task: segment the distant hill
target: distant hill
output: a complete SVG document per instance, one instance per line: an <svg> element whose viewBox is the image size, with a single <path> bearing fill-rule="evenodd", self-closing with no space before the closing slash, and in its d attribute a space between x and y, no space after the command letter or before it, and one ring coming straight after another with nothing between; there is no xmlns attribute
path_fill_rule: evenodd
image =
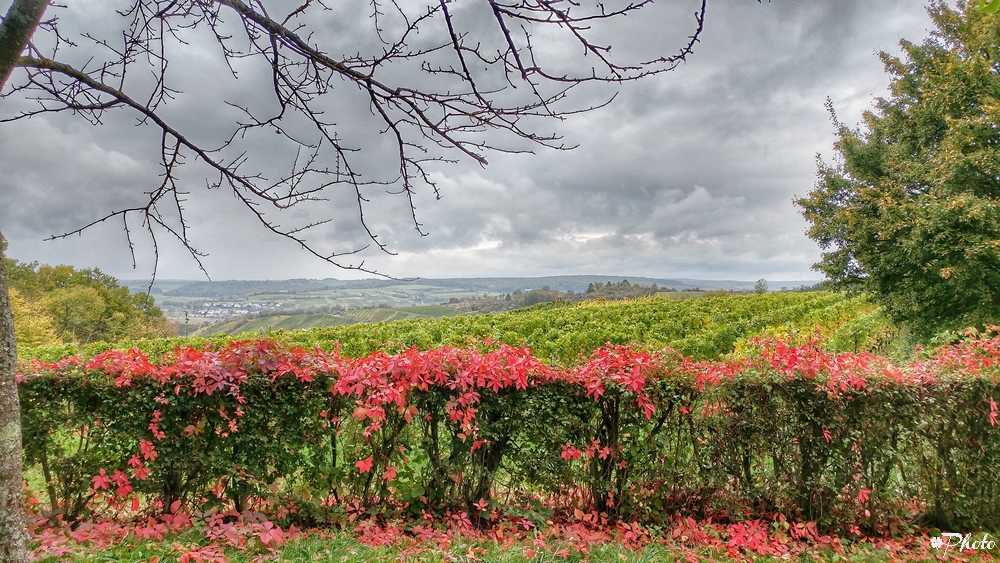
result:
<svg viewBox="0 0 1000 563"><path fill-rule="evenodd" d="M187 280L156 280L151 290L156 303L168 319L180 325L182 333L187 334L206 324L213 324L249 316L288 315L293 318L261 320L260 325L290 327L321 326L365 321L342 313L359 309L395 309L399 318L406 318L406 313L434 316L445 314L424 309L417 313L406 308L448 305L455 313L494 312L558 298L573 300L593 285L623 285L648 288L655 283L660 291L672 289L693 297L693 290L716 291L721 290L752 291L755 281L705 280L682 278L655 278L613 275L566 275L564 276L419 279L411 280L374 279L355 280L321 279L197 281ZM769 281L771 291L814 285L815 281ZM149 280L121 280L135 293L145 292L149 287ZM598 297L614 299L625 297L613 292ZM522 303L518 296L525 293L536 298ZM237 330L237 326L226 326L223 330ZM477 300L474 306L460 306ZM630 284L619 284L627 279Z"/></svg>
<svg viewBox="0 0 1000 563"><path fill-rule="evenodd" d="M300 279L278 280L239 280L217 281L157 280L153 286L153 295L210 299L241 299L255 294L304 293L331 290L356 290L411 286L428 286L474 293L502 293L546 287L561 291L584 292L591 283L619 282L623 280L644 285L656 284L660 287L679 289L753 290L755 281L721 280L706 280L686 278L655 278L615 275L563 275L539 277L440 278L408 280L368 279L360 280L339 280L331 278L320 280ZM768 281L772 291L784 287L789 289L816 284L818 280ZM149 284L148 280L121 280L121 284L129 286L134 292L146 291Z"/></svg>
<svg viewBox="0 0 1000 563"><path fill-rule="evenodd" d="M210 299L237 299L260 293L299 293L341 288L346 282L330 278L325 280L294 279L284 280L238 280L216 281L172 280L154 281L152 293L168 296L205 298ZM149 285L148 280L120 280L122 284L130 287L135 291L146 291Z"/></svg>

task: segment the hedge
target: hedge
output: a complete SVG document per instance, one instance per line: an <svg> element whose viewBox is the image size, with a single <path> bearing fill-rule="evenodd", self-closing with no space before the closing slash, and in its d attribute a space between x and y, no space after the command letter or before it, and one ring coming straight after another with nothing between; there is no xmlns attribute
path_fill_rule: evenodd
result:
<svg viewBox="0 0 1000 563"><path fill-rule="evenodd" d="M153 361L139 350L109 350L87 359L72 356L51 364L36 359L22 365L19 381L26 462L43 473L50 511L72 521L98 513L126 518L184 506L194 515L217 507L240 510L273 508L291 522L310 525L342 521L361 511L421 514L461 511L484 527L499 514L530 525L543 525L552 510L584 509L608 520L628 519L657 524L679 514L733 521L785 515L832 529L881 533L920 523L951 529L1000 529L1000 429L996 429L1000 335L971 333L967 339L900 366L876 355L826 352L817 342L796 346L777 340L760 340L745 348L746 358L722 361L696 361L669 350L652 352L621 345L602 347L574 368L554 368L536 359L529 349L487 342L485 349L446 347L373 353L354 358L318 349L304 350L265 339L177 348Z"/></svg>

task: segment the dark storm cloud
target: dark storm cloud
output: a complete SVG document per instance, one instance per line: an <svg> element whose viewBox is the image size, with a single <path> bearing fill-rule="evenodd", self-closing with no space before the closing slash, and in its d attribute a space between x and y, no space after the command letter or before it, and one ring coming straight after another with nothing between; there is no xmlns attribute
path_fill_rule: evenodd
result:
<svg viewBox="0 0 1000 563"><path fill-rule="evenodd" d="M803 279L817 276L808 270L819 251L802 233L805 226L790 200L813 186L815 152L829 154L833 130L822 104L829 95L843 120L852 123L888 85L874 51L894 48L901 36L918 42L924 37L927 17L918 2L845 0L834 2L720 0L710 3L705 33L688 62L673 72L631 84L576 89L569 107L588 107L618 95L611 106L561 122L538 123L540 132L556 132L577 149L568 152L538 149L535 156L492 154L486 170L469 161L431 169L443 199L422 188L414 201L428 237L417 234L404 199L375 186L367 190L366 216L379 237L398 256L366 251L366 264L399 276L535 275L590 272L739 279ZM121 276L135 277L119 228L109 225L78 240L40 244L40 238L78 226L141 197L160 181L156 132L135 126L135 115L109 114L103 127L93 128L66 115L0 126L0 221L14 257L101 267ZM266 232L223 191L204 191L206 171L191 162L183 177L192 188L186 206L196 247L211 254L205 264L214 278L347 277ZM211 38L204 35L170 61L170 71L185 92L165 108L169 120L193 138L212 147L222 144L239 114L224 99L264 113L275 110L267 84L267 66L253 60L237 61L238 80L229 79ZM617 56L674 51L691 31L696 2L662 2L644 16L627 18L605 32ZM335 85L339 93L325 108L348 144L363 150L351 158L369 177L393 175L384 165L393 150L353 85ZM329 200L281 217L284 224L305 224L319 217L334 219L311 237L326 251L347 251L365 243L353 193L331 192ZM370 26L363 3L339 3L312 22L333 55L376 49L377 38L357 32ZM251 165L269 179L286 172L296 155L264 132L247 137L238 149L248 151ZM111 29L114 18L99 17L93 3L81 3L82 10L62 10L65 29ZM164 242L159 276L194 277L198 270L177 245ZM455 2L454 17L472 33L495 33L479 2ZM567 65L576 53L553 47L543 53L555 65ZM148 246L139 245L140 276L150 271ZM393 69L395 79L421 80L414 69ZM0 112L8 116L25 103L5 100ZM520 149L524 144L487 133L489 139ZM308 136L308 127L292 121L288 128ZM429 44L437 39L427 33L419 39ZM542 43L548 31L539 30L535 40Z"/></svg>

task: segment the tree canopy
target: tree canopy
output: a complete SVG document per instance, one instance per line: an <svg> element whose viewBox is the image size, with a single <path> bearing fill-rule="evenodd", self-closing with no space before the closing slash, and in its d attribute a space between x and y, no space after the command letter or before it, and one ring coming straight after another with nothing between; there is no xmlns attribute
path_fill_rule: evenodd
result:
<svg viewBox="0 0 1000 563"><path fill-rule="evenodd" d="M935 29L922 44L901 40L902 57L879 53L891 80L889 97L878 98L857 129L840 123L830 103L829 108L837 129L836 162L818 161L818 183L808 195L796 200L809 224L808 234L825 250L816 268L838 285L870 292L896 320L910 326L917 337L925 339L940 331L995 323L1000 317L1000 96L1000 15L978 11L975 1L963 1L955 8L936 0L927 8Z"/></svg>
<svg viewBox="0 0 1000 563"><path fill-rule="evenodd" d="M4 257L3 264L6 271L15 329L19 346L30 347L60 342L73 343L87 343L99 341L114 341L129 338L152 338L171 335L174 331L159 308L155 306L153 297L145 293L132 294L128 287L120 285L117 279L96 269L80 269L67 265L53 266L36 262L24 262ZM6 242L0 235L0 251L6 251Z"/></svg>
<svg viewBox="0 0 1000 563"><path fill-rule="evenodd" d="M144 293L132 294L128 287L121 286L114 277L103 273L98 269L79 269L66 265L52 266L35 262L27 263L6 259L10 288L17 292L17 298L11 297L14 307L14 320L19 346L31 345L26 336L29 324L51 322L57 338L65 342L87 343L98 341L114 341L130 338L152 338L170 335L171 328L160 309L155 306L153 297ZM25 304L21 315L16 307L19 300ZM38 316L44 314L45 321Z"/></svg>

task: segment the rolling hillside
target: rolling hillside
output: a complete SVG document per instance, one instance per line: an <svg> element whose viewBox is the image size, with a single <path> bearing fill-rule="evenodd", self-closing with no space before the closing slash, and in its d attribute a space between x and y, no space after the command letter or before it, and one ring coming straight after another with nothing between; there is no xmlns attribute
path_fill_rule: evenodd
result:
<svg viewBox="0 0 1000 563"><path fill-rule="evenodd" d="M842 349L871 349L884 344L892 330L878 308L859 296L852 297L832 292L755 294L731 295L680 300L657 297L615 302L589 301L573 305L549 303L505 313L411 320L373 324L338 326L293 332L282 336L288 343L329 348L339 343L348 355L364 355L380 349L395 350L409 346L429 348L444 344L465 345L488 341L528 346L539 357L558 364L572 364L602 345L635 343L650 348L671 347L684 354L698 358L711 358L730 352L748 339L768 335L787 337L804 341L815 334L829 339L830 345Z"/></svg>
<svg viewBox="0 0 1000 563"><path fill-rule="evenodd" d="M374 323L413 319L425 319L458 315L457 310L443 306L414 306L416 307L374 308L355 309L334 313L314 313L278 314L249 318L240 318L216 324L205 325L192 334L192 336L209 336L226 334L257 333L278 330L290 330L318 328L360 323Z"/></svg>
<svg viewBox="0 0 1000 563"><path fill-rule="evenodd" d="M412 346L428 349L444 345L487 346L491 341L528 346L541 359L557 365L573 365L603 344L635 344L652 349L668 347L695 358L714 358L745 347L749 339L770 335L802 342L816 336L824 337L829 348L855 351L880 349L894 337L894 330L878 309L863 297L831 292L809 292L715 296L692 299L645 298L628 301L587 301L573 305L555 302L504 313L418 319L415 312L380 308L342 313L385 315L402 320L360 324L342 324L310 329L281 328L275 325L259 330L248 324L233 328L244 334L91 344L78 350L69 348L25 350L21 359L36 357L53 359L73 353L89 356L107 349L137 347L155 355L185 344L197 346L258 337L263 333L287 344L310 348L317 346L331 350L338 347L347 355L356 357L380 350L395 351Z"/></svg>

